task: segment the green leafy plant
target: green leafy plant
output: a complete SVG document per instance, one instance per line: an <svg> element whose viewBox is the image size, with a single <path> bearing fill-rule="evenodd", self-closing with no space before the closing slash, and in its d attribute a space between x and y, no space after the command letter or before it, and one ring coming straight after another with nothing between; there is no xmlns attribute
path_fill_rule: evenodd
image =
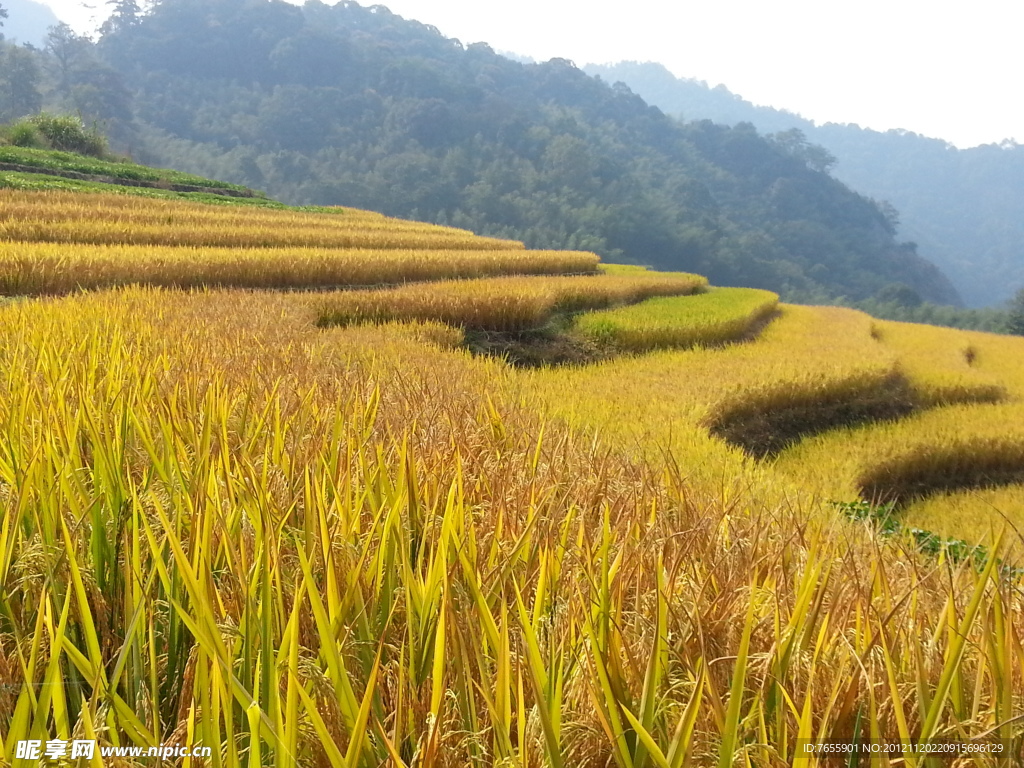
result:
<svg viewBox="0 0 1024 768"><path fill-rule="evenodd" d="M9 128L7 132L7 139L11 145L18 147L33 148L44 148L46 145L46 140L35 126L28 122L17 122Z"/></svg>
<svg viewBox="0 0 1024 768"><path fill-rule="evenodd" d="M58 150L102 158L107 154L107 141L95 124L90 128L85 126L80 117L68 115L54 115L42 113L28 119L25 123L35 128L46 140L50 147Z"/></svg>

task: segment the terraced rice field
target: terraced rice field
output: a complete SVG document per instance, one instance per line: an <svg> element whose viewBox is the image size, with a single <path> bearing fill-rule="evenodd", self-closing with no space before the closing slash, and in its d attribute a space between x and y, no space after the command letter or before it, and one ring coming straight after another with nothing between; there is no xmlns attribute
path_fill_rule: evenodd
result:
<svg viewBox="0 0 1024 768"><path fill-rule="evenodd" d="M1024 340L875 321L854 310L784 305L752 335L750 322L774 300L760 292L706 290L703 278L626 268L596 268L593 255L534 252L414 224L395 224L396 234L430 231L431 244L396 251L388 221L370 214L273 212L250 233L227 213L190 204L5 193L43 235L23 252L25 274L54 253L45 237L69 238L65 264L51 263L22 293L53 294L0 304L0 763L15 762L18 741L83 738L116 745L210 745L210 766L549 766L553 768L836 765L801 751L806 739L976 740L1004 751L942 761L955 767L1021 765L1024 705L1024 582L995 558L960 561L844 515L834 503L891 497L908 526L989 537L974 501L1018 517L1024 450ZM556 327L577 334L595 308L601 318L681 346L578 365L523 370L463 348L464 330ZM283 241L311 231L324 242L350 233L345 220L373 222L380 239L314 258ZM329 280L427 281L395 288L312 293L262 290L325 283ZM123 248L105 262L104 279L88 284L79 265L101 262L108 249ZM106 228L105 246L90 245L89 205ZM236 243L196 251L191 232ZM932 766L912 757L870 765ZM139 245L137 228L168 242ZM51 216L80 204L78 220Z"/></svg>
<svg viewBox="0 0 1024 768"><path fill-rule="evenodd" d="M0 189L0 241L97 245L185 246L219 248L322 248L520 250L523 243L479 237L465 230L391 219L376 213L339 208L334 215L315 214L296 211L215 206L174 200L159 200L125 195L81 194L66 192L26 192Z"/></svg>
<svg viewBox="0 0 1024 768"><path fill-rule="evenodd" d="M701 289L708 283L704 277L683 273L655 273L642 272L634 274L582 276L532 277L508 277L458 282L417 284L386 290L345 292L326 297L319 306L320 325L336 325L357 322L395 320L436 320L466 328L502 331L519 331L539 328L557 312L570 313L622 304L634 303L653 296L689 295Z"/></svg>
<svg viewBox="0 0 1024 768"><path fill-rule="evenodd" d="M376 285L391 285L419 281L480 278L498 275L534 275L596 272L597 257L590 253L509 249L498 250L398 249L377 250L366 248L212 248L157 246L74 246L52 243L0 242L0 295L29 295L58 294L120 285L139 284L180 288L226 286L245 288L321 288Z"/></svg>
<svg viewBox="0 0 1024 768"><path fill-rule="evenodd" d="M638 352L656 349L714 345L739 340L750 335L777 310L778 296L772 292L746 289L717 288L705 293L685 298L676 297L653 299L631 306L586 313L576 323L580 332L600 342L613 345L621 349Z"/></svg>

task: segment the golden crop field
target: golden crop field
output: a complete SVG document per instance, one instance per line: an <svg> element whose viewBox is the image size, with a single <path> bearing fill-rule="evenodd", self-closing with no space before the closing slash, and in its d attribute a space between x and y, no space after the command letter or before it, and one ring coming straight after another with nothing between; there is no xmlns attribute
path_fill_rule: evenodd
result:
<svg viewBox="0 0 1024 768"><path fill-rule="evenodd" d="M431 280L478 278L503 275L583 273L596 271L598 257L591 253L558 251L503 250L280 248L212 248L122 245L93 246L0 241L0 295L27 295L58 294L134 283L171 287L226 286L244 288L322 288L400 283Z"/></svg>
<svg viewBox="0 0 1024 768"><path fill-rule="evenodd" d="M1019 765L1024 731L1024 577L991 557L977 562L919 549L913 538L850 519L832 503L856 501L860 470L896 466L913 483L913 461L948 446L948 467L967 466L987 450L1012 470L1024 402L1024 340L882 323L853 310L785 305L754 338L727 346L666 350L569 366L522 369L463 347L463 328L531 328L552 318L673 293L670 327L707 296L698 277L605 266L594 276L497 277L322 294L231 288L184 289L134 285L0 302L0 764L18 764L18 742L84 739L115 746L203 745L212 756L167 761L188 768L290 767L717 768L838 765L802 750L806 741L973 739L1005 750L941 760L954 768ZM900 507L917 526L955 510L962 491ZM265 254L269 289L305 262L284 250ZM935 759L875 756L860 765L932 768ZM1019 500L1019 484L974 492L996 505ZM153 759L97 759L87 765L144 766ZM150 282L180 265L148 260ZM68 259L95 253L78 245Z"/></svg>
<svg viewBox="0 0 1024 768"><path fill-rule="evenodd" d="M384 320L436 320L466 328L502 331L523 331L537 328L547 322L555 312L577 312L619 304L636 302L653 296L686 295L702 289L707 283L706 278L684 273L657 273L639 272L634 274L582 276L534 277L502 277L468 281L416 284L390 289L339 292L322 298L319 311L321 326Z"/></svg>
<svg viewBox="0 0 1024 768"><path fill-rule="evenodd" d="M332 214L316 214L298 211L255 209L115 195L0 190L0 240L60 243L243 248L284 247L315 248L434 249L523 249L522 243L477 236L465 230L391 219L374 213L344 209Z"/></svg>
<svg viewBox="0 0 1024 768"><path fill-rule="evenodd" d="M1010 532L1005 542L1006 550L1015 564L1024 561L1024 545L1018 533L1024 532L1024 484L1011 484L993 488L979 488L931 495L908 505L899 515L908 525L932 530L944 537L966 540L970 542L991 544L1001 531L1009 527Z"/></svg>
<svg viewBox="0 0 1024 768"><path fill-rule="evenodd" d="M921 397L934 406L974 399L997 401L1006 395L1008 387L1012 388L1012 378L990 370L979 357L981 348L989 345L994 339L989 335L916 324L876 321L873 326L873 334L887 349L891 349L899 358L901 368L911 377ZM1013 345L1012 339L997 339L999 346ZM982 396L987 389L989 397Z"/></svg>
<svg viewBox="0 0 1024 768"><path fill-rule="evenodd" d="M801 443L779 459L777 466L805 482L820 477L822 490L836 497L857 495L889 501L897 497L909 499L938 490L1006 483L1024 477L1024 403L1001 405L971 404L930 410L900 421L885 422L835 431Z"/></svg>
<svg viewBox="0 0 1024 768"><path fill-rule="evenodd" d="M717 288L700 295L684 298L675 297L652 299L636 305L588 313L578 319L576 326L580 332L597 340L630 351L644 351L661 348L719 344L739 340L750 334L777 309L778 295L768 291L737 288Z"/></svg>
<svg viewBox="0 0 1024 768"><path fill-rule="evenodd" d="M749 435L736 434L737 443L748 444L753 453L770 453L808 427L828 427L829 408L846 410L836 418L846 418L859 406L870 417L873 408L902 410L910 393L900 391L897 360L870 336L871 322L867 316L847 309L783 306L780 317L769 325L754 344L741 344L722 349L700 348L613 360L581 370L568 369L541 371L534 377L538 390L559 414L591 426L615 429L617 439L627 438L620 430L641 438L644 445L690 444L694 460L706 449L708 429L749 431ZM777 424L767 424L766 416L777 413ZM824 425L814 425L815 414L821 414Z"/></svg>

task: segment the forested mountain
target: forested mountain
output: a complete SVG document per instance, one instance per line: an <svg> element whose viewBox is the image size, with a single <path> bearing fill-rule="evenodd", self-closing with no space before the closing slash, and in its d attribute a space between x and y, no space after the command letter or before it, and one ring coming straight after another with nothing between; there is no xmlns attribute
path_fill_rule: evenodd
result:
<svg viewBox="0 0 1024 768"><path fill-rule="evenodd" d="M660 64L624 62L614 65L587 65L585 70L611 83L622 81L653 105L685 120L707 119L730 125L748 121L767 134L798 128L810 142L827 148L837 159L832 175L859 191L892 204L901 214L900 235L918 243L921 254L941 267L971 306L984 306L1004 301L1024 285L1024 146L1010 142L961 150L943 141L904 131L877 132L854 125L816 124L795 114L749 103L722 86L712 88L698 80L677 78Z"/></svg>
<svg viewBox="0 0 1024 768"><path fill-rule="evenodd" d="M611 87L561 59L535 65L511 61L481 43L466 47L422 23L404 20L383 7L344 2L331 6L312 0L300 8L278 0L162 0L143 15L132 0L120 0L97 45L76 49L60 68L49 67L50 87L95 98L83 112L100 118L137 159L261 188L287 202L352 205L524 240L531 246L590 249L611 258L703 273L719 284L767 287L796 299L869 298L908 284L926 299L953 304L959 298L949 281L908 244L896 241L893 211L845 187L827 173L828 155L794 136L766 139L749 124L729 128L709 121L681 124L622 86ZM95 89L76 84L79 69L114 71L123 94L104 104Z"/></svg>

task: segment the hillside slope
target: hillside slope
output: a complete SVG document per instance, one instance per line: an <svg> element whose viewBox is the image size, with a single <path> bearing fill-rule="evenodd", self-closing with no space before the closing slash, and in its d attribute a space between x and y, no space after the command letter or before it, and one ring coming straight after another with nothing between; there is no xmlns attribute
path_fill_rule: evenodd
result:
<svg viewBox="0 0 1024 768"><path fill-rule="evenodd" d="M913 284L927 299L956 303L958 297L946 277L896 238L889 217L874 204L808 164L799 149L770 142L748 129L703 125L681 126L629 92L599 83L562 59L535 66L513 62L478 44L467 48L423 24L402 19L381 6L308 4L300 9L279 0L200 2L196 0L167 0L104 35L96 49L133 92L137 129L134 151L155 163L196 171L256 187L290 203L352 205L521 240L532 247L589 249L610 258L705 274L720 284L764 287L790 297L867 299L893 284Z"/></svg>
<svg viewBox="0 0 1024 768"><path fill-rule="evenodd" d="M923 256L937 264L952 280L970 306L987 306L1004 302L1024 285L1024 146L1008 143L960 150L943 141L903 131L879 132L854 125L816 124L795 114L749 103L722 86L712 88L700 81L676 77L656 63L623 62L613 65L587 65L584 70L611 83L622 81L651 104L686 120L710 120L730 125L748 121L766 134L799 128L811 142L827 148L837 159L833 174L854 189L892 204L900 212L900 235L917 243Z"/></svg>
<svg viewBox="0 0 1024 768"><path fill-rule="evenodd" d="M1006 520L1020 526L1024 463L1024 340L877 321L850 309L781 305L766 291L709 288L701 276L602 264L592 253L549 251L356 209L253 209L249 199L153 199L146 189L124 187L116 194L0 189L0 293L0 335L0 762L18 765L31 748L86 741L102 750L170 744L226 766L601 766L744 765L767 768L804 762L803 735L849 744L868 734L902 746L948 733L1018 764L1024 755L1021 701L1024 576L994 555L1017 557L1016 543L992 538ZM474 333L531 343L561 338L602 354L568 366L523 367L467 348ZM970 542L951 542L909 524L943 523L945 492L975 527ZM966 488L1004 507L963 509ZM118 765L141 768L153 758L121 756Z"/></svg>

